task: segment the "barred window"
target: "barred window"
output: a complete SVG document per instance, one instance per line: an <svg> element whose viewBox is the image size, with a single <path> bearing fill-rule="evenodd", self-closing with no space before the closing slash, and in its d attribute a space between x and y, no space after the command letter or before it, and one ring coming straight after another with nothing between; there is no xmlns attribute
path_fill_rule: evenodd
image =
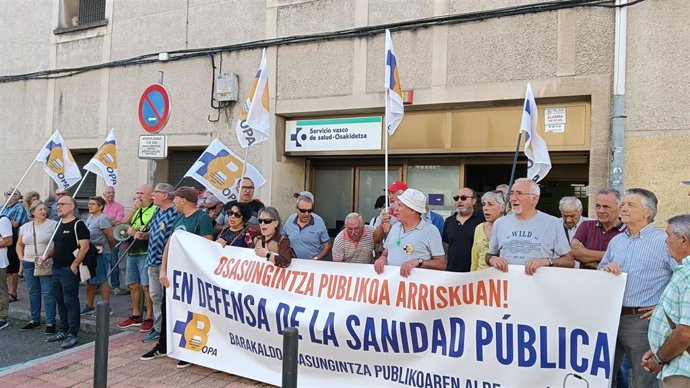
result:
<svg viewBox="0 0 690 388"><path fill-rule="evenodd" d="M58 27L54 32L55 34L85 29L106 25L105 12L106 0L60 0L60 11Z"/></svg>

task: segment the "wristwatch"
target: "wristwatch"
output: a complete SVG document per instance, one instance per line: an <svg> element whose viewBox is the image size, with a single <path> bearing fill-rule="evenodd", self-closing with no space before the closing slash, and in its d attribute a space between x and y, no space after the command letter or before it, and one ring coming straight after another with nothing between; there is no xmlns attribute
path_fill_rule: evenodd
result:
<svg viewBox="0 0 690 388"><path fill-rule="evenodd" d="M268 252L266 255L266 259L269 260L270 260L271 252Z"/></svg>
<svg viewBox="0 0 690 388"><path fill-rule="evenodd" d="M424 260L420 258L419 257L417 267L420 268L422 267Z"/></svg>
<svg viewBox="0 0 690 388"><path fill-rule="evenodd" d="M657 355L656 353L652 353L652 358L654 362L658 365L663 365L666 363L660 359Z"/></svg>
<svg viewBox="0 0 690 388"><path fill-rule="evenodd" d="M554 262L551 258L547 258L550 267L554 266Z"/></svg>

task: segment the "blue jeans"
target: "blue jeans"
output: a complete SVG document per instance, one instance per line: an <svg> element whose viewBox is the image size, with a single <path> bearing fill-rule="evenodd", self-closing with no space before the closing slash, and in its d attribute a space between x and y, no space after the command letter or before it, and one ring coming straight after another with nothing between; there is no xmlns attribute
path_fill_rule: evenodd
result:
<svg viewBox="0 0 690 388"><path fill-rule="evenodd" d="M25 280L28 289L31 317L31 321L36 322L40 322L41 303L43 300L46 318L46 324L55 325L56 308L52 285L52 276L34 276L34 270L35 266L34 262L22 261Z"/></svg>
<svg viewBox="0 0 690 388"><path fill-rule="evenodd" d="M78 333L80 325L80 314L79 287L80 277L72 272L69 266L61 267L54 265L52 279L53 291L55 295L56 303L60 318L59 324L62 331L68 334L71 334L76 337Z"/></svg>
<svg viewBox="0 0 690 388"><path fill-rule="evenodd" d="M111 254L110 261L110 271L112 271L110 279L110 283L113 289L120 288L120 269L118 263L119 253L120 249L118 248L113 250Z"/></svg>

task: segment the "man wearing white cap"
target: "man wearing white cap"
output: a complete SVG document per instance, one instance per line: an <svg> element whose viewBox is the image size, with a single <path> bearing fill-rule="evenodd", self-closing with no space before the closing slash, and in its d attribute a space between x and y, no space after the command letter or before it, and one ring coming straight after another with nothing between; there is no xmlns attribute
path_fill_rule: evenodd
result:
<svg viewBox="0 0 690 388"><path fill-rule="evenodd" d="M397 197L399 206L398 213L399 222L393 225L387 236L382 254L374 263L376 272L382 273L386 265L400 266L400 274L404 277L408 277L413 268L419 268L445 270L446 266L446 258L440 234L436 227L422 219L422 215L426 212L426 196L420 191L413 189L407 189Z"/></svg>

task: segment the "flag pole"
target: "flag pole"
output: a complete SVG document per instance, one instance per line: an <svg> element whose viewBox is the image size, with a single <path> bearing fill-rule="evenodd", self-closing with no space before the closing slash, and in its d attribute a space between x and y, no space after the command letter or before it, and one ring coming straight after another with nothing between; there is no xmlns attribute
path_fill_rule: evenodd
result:
<svg viewBox="0 0 690 388"><path fill-rule="evenodd" d="M388 123L386 112L388 111L389 97L390 90L386 89L384 108L385 109L384 114L385 125L384 129L385 133L384 144L384 190L385 199L384 201L385 207L385 213L389 213L389 204L388 181L388 142L389 138Z"/></svg>
<svg viewBox="0 0 690 388"><path fill-rule="evenodd" d="M8 198L7 198L0 211L0 213L6 209L7 205L7 203L12 197L16 192L21 184L28 174L30 170L33 166L35 164L36 160L34 158L34 160L30 165L19 181L14 187L13 190Z"/></svg>
<svg viewBox="0 0 690 388"><path fill-rule="evenodd" d="M50 245L53 241L58 229L58 228L59 224L54 230L48 243L46 249L43 253L41 257L41 263L45 258L47 253L50 247ZM90 171L85 169L85 173L80 182L80 183L72 196L74 201L74 198L82 186L84 182ZM58 225L60 222L61 221L58 221Z"/></svg>
<svg viewBox="0 0 690 388"><path fill-rule="evenodd" d="M519 133L515 151L513 161L509 182L509 186L507 194L505 199L506 205L504 212L504 216L509 212L509 206L507 206L512 188L514 182L519 151L521 140L522 135L522 131L520 129Z"/></svg>

